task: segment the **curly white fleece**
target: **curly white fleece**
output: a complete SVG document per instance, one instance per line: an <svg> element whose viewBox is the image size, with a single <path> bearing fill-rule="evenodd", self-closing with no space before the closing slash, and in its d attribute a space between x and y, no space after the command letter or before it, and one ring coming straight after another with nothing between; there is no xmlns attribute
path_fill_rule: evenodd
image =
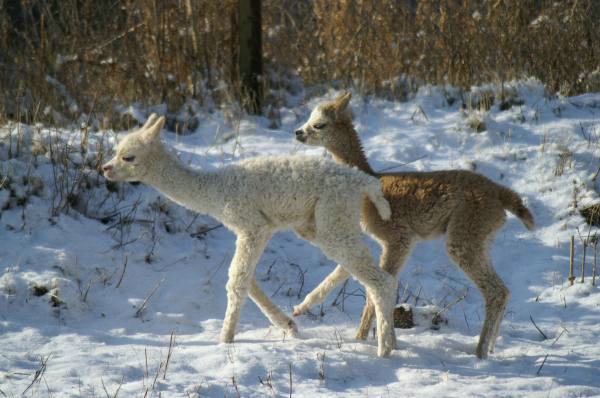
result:
<svg viewBox="0 0 600 398"><path fill-rule="evenodd" d="M292 229L321 248L327 257L335 261L364 285L376 308L379 356L388 356L395 344L392 323L392 314L396 291L396 280L375 265L368 249L362 241L360 223L361 206L366 195L374 202L383 218L390 218L389 204L383 197L378 180L360 171L315 157L300 156L257 158L245 160L214 171L195 170L185 166L165 149L158 136L165 119L153 116L142 129L125 137L118 146L115 157L104 166L106 178L117 180L138 180L154 187L174 201L192 210L209 215L219 220L237 235L236 250L230 266L227 287L228 303L221 335L222 342L232 342L242 306L248 294L273 324L293 334L297 332L295 322L275 306L259 287L254 276L256 264L269 239L276 230Z"/></svg>

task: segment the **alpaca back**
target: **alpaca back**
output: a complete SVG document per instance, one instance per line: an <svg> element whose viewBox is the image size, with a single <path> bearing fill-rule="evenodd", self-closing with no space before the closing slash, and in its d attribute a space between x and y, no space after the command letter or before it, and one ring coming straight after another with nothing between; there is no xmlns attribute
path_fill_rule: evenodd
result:
<svg viewBox="0 0 600 398"><path fill-rule="evenodd" d="M232 214L237 211L247 213L247 209L254 209L270 219L268 220L277 225L286 226L306 217L312 212L317 201L322 200L339 202L341 206L348 207L358 206L367 192L373 195L374 185L379 189L378 180L360 171L324 159L307 156L288 156L286 157L259 157L241 161L226 167L218 172L229 192L227 199L227 212Z"/></svg>
<svg viewBox="0 0 600 398"><path fill-rule="evenodd" d="M482 175L466 170L442 170L429 172L411 172L389 173L380 174L382 189L392 208L394 222L400 226L407 225L423 238L427 238L445 233L448 220L457 210L468 206L479 209L483 212L496 213L498 208L508 208L504 205L503 196L504 191L509 192L520 201L519 197L511 191Z"/></svg>

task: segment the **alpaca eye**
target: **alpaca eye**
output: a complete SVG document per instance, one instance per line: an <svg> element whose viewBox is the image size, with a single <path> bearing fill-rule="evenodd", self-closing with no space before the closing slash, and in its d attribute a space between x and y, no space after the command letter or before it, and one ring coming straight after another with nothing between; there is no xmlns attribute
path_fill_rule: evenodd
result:
<svg viewBox="0 0 600 398"><path fill-rule="evenodd" d="M133 162L135 160L135 156L124 156L126 157L122 157L122 160L126 162Z"/></svg>
<svg viewBox="0 0 600 398"><path fill-rule="evenodd" d="M314 128L318 130L323 129L326 125L326 123L321 123L313 125Z"/></svg>

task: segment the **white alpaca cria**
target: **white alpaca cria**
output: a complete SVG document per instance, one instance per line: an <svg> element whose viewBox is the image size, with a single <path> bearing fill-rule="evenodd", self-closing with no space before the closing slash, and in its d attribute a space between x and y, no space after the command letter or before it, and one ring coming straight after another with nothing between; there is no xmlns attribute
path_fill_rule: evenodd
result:
<svg viewBox="0 0 600 398"><path fill-rule="evenodd" d="M368 249L361 239L360 214L365 194L374 202L383 219L390 217L389 205L382 195L379 181L359 171L324 160L306 156L255 158L236 163L216 171L193 170L185 166L165 149L158 136L165 120L152 115L141 129L125 137L118 145L115 157L102 167L108 180L140 181L154 187L174 201L192 210L209 215L219 220L237 236L235 253L230 266L227 287L228 304L221 334L221 342L232 342L242 306L248 294L273 324L294 335L298 333L294 321L273 304L260 288L254 276L256 265L270 237L278 230L293 229L300 236L318 245L329 258L335 261L364 285L376 308L379 356L388 356L395 344L392 317L397 281L375 264Z"/></svg>

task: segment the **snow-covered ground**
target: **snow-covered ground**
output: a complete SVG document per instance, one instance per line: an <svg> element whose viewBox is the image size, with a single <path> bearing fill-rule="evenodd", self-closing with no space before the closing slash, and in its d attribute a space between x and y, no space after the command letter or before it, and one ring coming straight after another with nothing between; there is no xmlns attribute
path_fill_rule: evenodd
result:
<svg viewBox="0 0 600 398"><path fill-rule="evenodd" d="M398 348L389 359L377 359L375 341L360 342L353 339L364 300L361 286L353 281L335 291L322 307L298 319L302 339L291 339L272 327L252 302L245 304L234 345L217 343L226 303L225 285L235 237L209 217L192 215L143 185L109 185L92 171L99 148L112 146L118 134L103 132L87 136L87 154L80 154L82 132L48 130L27 126L0 129L0 286L0 396L65 397L74 396L188 396L192 397L333 396L353 397L440 396L600 396L600 288L591 285L592 248L588 250L585 284L579 282L582 246L576 228L585 238L589 230L577 209L598 201L599 176L594 177L600 163L600 93L568 98L548 97L534 81L516 84L512 97L523 102L501 111L498 100L489 112L461 111L456 91L426 86L412 100L402 103L356 97L350 103L356 115L356 125L374 169L427 170L458 168L475 170L521 193L536 219L538 228L530 233L511 215L492 246L493 263L512 293L495 353L487 360L476 360L474 352L483 317L482 297L470 282L446 257L442 240L419 243L401 273L400 298L424 313L447 306L447 323L433 331L429 318L418 318L418 327L397 330ZM194 167L213 168L249 156L305 152L324 157L323 150L294 143L292 130L304 121L313 105L336 94L332 92L292 108L280 108L281 127L271 130L267 119L246 117L228 122L221 112L199 113L200 125L196 133L184 137L163 132L163 139ZM288 312L335 267L319 250L287 231L273 238L260 261L257 275L266 292ZM576 283L568 287L569 236L576 234ZM477 134L468 125L470 116L482 119L487 129ZM70 161L49 163L49 151ZM73 153L56 154L65 149L65 136L70 138ZM15 159L17 138L21 136L19 157ZM380 248L368 239L376 257ZM72 167L87 164L83 174Z"/></svg>

